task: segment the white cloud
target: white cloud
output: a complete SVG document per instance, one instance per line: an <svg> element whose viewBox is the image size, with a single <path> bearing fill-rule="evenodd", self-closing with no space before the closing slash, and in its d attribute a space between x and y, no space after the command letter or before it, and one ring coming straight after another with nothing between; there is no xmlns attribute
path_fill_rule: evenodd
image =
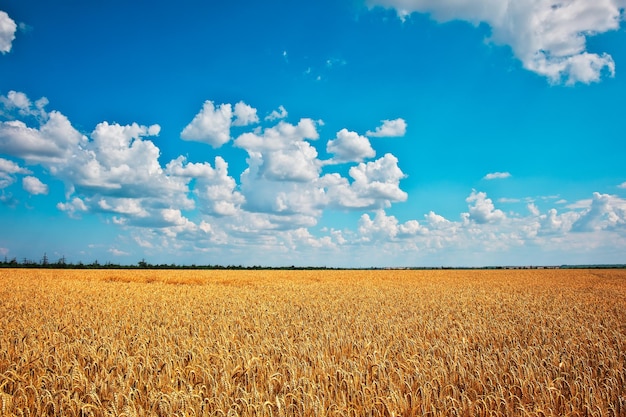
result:
<svg viewBox="0 0 626 417"><path fill-rule="evenodd" d="M40 181L38 178L31 176L27 176L22 179L22 185L25 190L32 195L47 194L48 192L48 186Z"/></svg>
<svg viewBox="0 0 626 417"><path fill-rule="evenodd" d="M350 168L349 174L354 180L352 187L360 198L370 198L379 201L384 201L387 207L390 202L405 201L408 195L399 188L399 181L406 176L398 166L398 159L391 154L387 154L375 161L366 163L361 163L357 166Z"/></svg>
<svg viewBox="0 0 626 417"><path fill-rule="evenodd" d="M592 199L582 199L566 205L566 208L573 210L583 209L586 210L590 208L592 204Z"/></svg>
<svg viewBox="0 0 626 417"><path fill-rule="evenodd" d="M527 207L530 213L536 216L537 216L541 213L540 212L538 208L535 204L531 202L531 203L528 204Z"/></svg>
<svg viewBox="0 0 626 417"><path fill-rule="evenodd" d="M517 198L511 198L503 197L496 200L500 203L517 203L521 202L521 200Z"/></svg>
<svg viewBox="0 0 626 417"><path fill-rule="evenodd" d="M127 198L101 197L96 204L99 209L103 211L117 214L121 214L136 217L147 217L149 214L147 210L143 208L139 199Z"/></svg>
<svg viewBox="0 0 626 417"><path fill-rule="evenodd" d="M55 168L59 176L76 187L78 191L91 194L108 195L120 198L144 198L146 203L152 203L156 205L168 204L169 200L186 207L193 207L193 202L186 198L188 180L166 175L158 160L161 151L154 143L143 138L158 132L159 128L155 125L149 127L136 124L127 125L111 124L102 121L91 134L92 141L75 150L74 156L67 159L63 165Z"/></svg>
<svg viewBox="0 0 626 417"><path fill-rule="evenodd" d="M275 217L263 219L270 224L282 223L284 228L284 222L291 222L295 225L314 225L326 203L323 190L319 187L317 177L307 181L281 181L260 175L257 168L258 161L253 161L250 167L241 175L241 193L245 198L245 202L241 207L246 211L256 213L265 213L269 215L282 217L282 219Z"/></svg>
<svg viewBox="0 0 626 417"><path fill-rule="evenodd" d="M21 167L16 163L10 160L0 158L0 189L4 189L15 182L14 174L31 174L31 171L27 169Z"/></svg>
<svg viewBox="0 0 626 417"><path fill-rule="evenodd" d="M387 154L377 160L366 163L361 163L349 169L349 176L353 179L352 184L345 178L336 173L327 174L320 178L317 184L323 194L322 200L329 206L341 209L357 210L366 209L378 209L388 207L394 202L406 201L408 194L400 189L399 182L406 176L397 165L398 161L396 157L391 154Z"/></svg>
<svg viewBox="0 0 626 417"><path fill-rule="evenodd" d="M56 111L52 111L38 129L29 127L24 122L17 120L0 122L0 152L24 159L32 163L52 163L64 160L78 144L87 140L79 132L74 129L64 115Z"/></svg>
<svg viewBox="0 0 626 417"><path fill-rule="evenodd" d="M280 105L278 109L279 110L274 110L267 116L265 118L266 121L273 121L279 119L283 119L287 117L288 113L285 108L281 105Z"/></svg>
<svg viewBox="0 0 626 417"><path fill-rule="evenodd" d="M5 159L0 157L0 171L9 174L27 174L31 172L26 169L21 167L16 163L10 160Z"/></svg>
<svg viewBox="0 0 626 417"><path fill-rule="evenodd" d="M582 232L588 231L609 230L613 230L618 229L626 231L626 201L618 197L606 194L602 194L595 192L592 199L591 206L586 210L582 214L572 225L572 230Z"/></svg>
<svg viewBox="0 0 626 417"><path fill-rule="evenodd" d="M624 182L620 184L619 183L618 188L622 189L626 189L626 182Z"/></svg>
<svg viewBox="0 0 626 417"><path fill-rule="evenodd" d="M246 150L249 155L249 169L265 179L276 181L284 181L307 182L317 178L321 167L316 149L306 140L315 140L319 137L316 127L316 123L311 119L300 119L298 124L294 125L281 121L274 127L266 129L261 133L245 133L238 137L234 142L236 146Z"/></svg>
<svg viewBox="0 0 626 417"><path fill-rule="evenodd" d="M385 240L390 239L405 239L413 237L417 235L423 235L428 233L428 229L419 224L417 220L410 220L404 223L400 223L395 216L387 216L384 210L376 210L374 220L367 214L363 214L359 220L358 229L359 234L367 241L375 240L379 241L381 239Z"/></svg>
<svg viewBox="0 0 626 417"><path fill-rule="evenodd" d="M358 223L358 235L342 247L350 247L357 242L363 245L370 245L371 250L361 246L360 253L367 253L369 263L379 258L377 254L385 253L397 260L408 259L408 265L419 265L419 259L426 260L441 259L442 265L487 265L492 264L535 265L539 264L619 262L623 256L623 247L626 242L626 200L619 197L595 193L590 201L576 204L576 209L559 213L553 208L543 213L530 202L528 214L514 213L510 216L498 215L486 194L473 191L467 199L471 206L478 208L471 213L461 213L460 221L452 221L432 212L425 216L424 223L415 225L416 234L400 235L400 222L393 216L389 216L382 211L377 211L374 220L368 215L362 215ZM401 224L409 227L411 219Z"/></svg>
<svg viewBox="0 0 626 417"><path fill-rule="evenodd" d="M383 120L382 122L383 124L375 129L375 131L367 131L365 135L372 137L397 137L404 136L406 132L407 125L404 119L400 118L392 120Z"/></svg>
<svg viewBox="0 0 626 417"><path fill-rule="evenodd" d="M18 109L19 114L26 115L31 114L31 103L26 94L21 92L17 92L12 90L5 96L0 96L0 102L7 110Z"/></svg>
<svg viewBox="0 0 626 417"><path fill-rule="evenodd" d="M75 197L66 203L59 202L56 206L58 210L66 212L71 217L75 218L78 212L86 212L89 210L83 200L77 197Z"/></svg>
<svg viewBox="0 0 626 417"><path fill-rule="evenodd" d="M206 100L201 110L183 130L180 135L182 139L207 143L216 149L226 143L230 140L230 135L231 119L233 115L231 104L222 104L216 107L212 101Z"/></svg>
<svg viewBox="0 0 626 417"><path fill-rule="evenodd" d="M239 101L234 107L234 115L235 119L232 126L244 126L257 123L259 122L256 109L248 105L242 101Z"/></svg>
<svg viewBox="0 0 626 417"><path fill-rule="evenodd" d="M487 198L486 193L473 190L469 197L467 197L466 202L474 204L469 206L469 219L479 224L492 223L496 223L506 218L505 214L500 210L495 208L491 199Z"/></svg>
<svg viewBox="0 0 626 417"><path fill-rule="evenodd" d="M129 253L115 248L111 248L107 251L110 253L115 256L128 256L129 254Z"/></svg>
<svg viewBox="0 0 626 417"><path fill-rule="evenodd" d="M511 174L508 172L492 172L494 173L489 173L484 176L483 179L487 180L500 179L505 179L511 177Z"/></svg>
<svg viewBox="0 0 626 417"><path fill-rule="evenodd" d="M324 247L331 248L335 247L331 237L325 236L318 238L311 234L307 228L299 228L285 233L285 240L288 246L289 246L293 249L297 249L302 247L317 248L322 248Z"/></svg>
<svg viewBox="0 0 626 417"><path fill-rule="evenodd" d="M426 216L425 214L425 218L431 228L435 229L439 229L446 228L451 224L451 222L443 217L444 216L439 215L432 211L430 211Z"/></svg>
<svg viewBox="0 0 626 417"><path fill-rule="evenodd" d="M406 200L407 196L399 187L399 180L405 177L397 165L397 159L390 153L376 161L351 167L349 174L352 182L336 173L330 173L320 177L321 167L325 162L319 160L317 152L308 141L317 139L316 123L310 119L302 119L296 126L282 121L272 128L243 134L235 140L235 145L248 151L248 167L241 176L241 192L246 202L240 205L243 210L271 215L265 219L274 227L281 228L287 225L314 225L324 209L329 207L347 209L387 207L393 202ZM337 141L331 147L346 159L350 151L353 159L365 152L352 143ZM345 130L337 135L342 140L351 137L359 144L359 136Z"/></svg>
<svg viewBox="0 0 626 417"><path fill-rule="evenodd" d="M172 225L179 226L185 226L190 225L191 222L185 217L182 214L180 210L171 208L166 208L161 210L161 214L164 221Z"/></svg>
<svg viewBox="0 0 626 417"><path fill-rule="evenodd" d="M12 43L15 38L15 33L17 29L17 25L9 16L6 12L0 10L0 52L4 54L10 52L12 48Z"/></svg>
<svg viewBox="0 0 626 417"><path fill-rule="evenodd" d="M501 263L509 259L522 259L520 253L547 253L556 247L570 259L578 260L592 248L615 252L626 244L626 199L597 193L590 199L572 203L558 212L552 208L542 212L533 200L526 199L527 211L503 214L483 192L472 191L466 200L470 209L455 220L430 212L421 218L400 219L384 211L394 203L406 201L409 196L399 187L404 175L395 156L388 153L374 161L355 163L340 172L332 172L333 165L321 160L311 142L319 139L318 122L303 118L296 125L281 121L269 128L256 127L239 136L233 144L248 153L247 167L237 181L229 174L227 161L217 155L212 162L191 162L181 155L161 167L160 150L149 138L160 133L159 125L99 123L87 137L78 133L64 116L55 111L45 112L46 101L31 102L23 93L6 95L3 105L39 125L30 127L20 120L15 120L21 138L35 137L27 146L6 133L8 121L1 126L0 143L12 158L21 158L29 164L40 164L46 173L66 185L66 200L57 204L57 208L73 218L97 211L112 226L118 226L129 232L138 248L154 253L209 253L226 263L225 254L239 260L245 253L249 262L284 264L299 259L324 264L339 246L348 258L357 257L370 265L406 263L416 265L423 259L439 259L441 265L488 264L493 255ZM368 157L371 146L366 138L344 129L327 145L336 157L340 155L349 162ZM0 157L0 184L14 182L16 176L25 175L21 185L32 194L48 192L47 187L19 162ZM312 229L328 210L358 211L359 220L341 230L322 228L320 232ZM50 142L54 147L41 149L40 139ZM11 196L2 194L0 201L9 205ZM61 132L75 132L73 138L62 137ZM541 206L561 203L543 199Z"/></svg>
<svg viewBox="0 0 626 417"><path fill-rule="evenodd" d="M376 154L367 137L358 135L356 132L349 131L346 129L342 129L337 134L335 140L330 140L327 144L327 152L334 154L333 160L337 162L360 162L367 158L373 158Z"/></svg>
<svg viewBox="0 0 626 417"><path fill-rule="evenodd" d="M395 8L399 15L404 18L414 12L426 13L439 22L445 22L453 20L464 20L476 25L485 22L492 28L491 39L494 43L510 46L514 54L522 63L525 68L548 78L550 82L571 84L597 82L603 74L614 75L615 65L611 56L606 53L587 53L586 48L586 37L618 29L622 20L623 0L567 0L556 2L549 0L521 0L517 1L483 0L476 1L464 0L371 0L369 4Z"/></svg>
<svg viewBox="0 0 626 417"><path fill-rule="evenodd" d="M185 157L181 156L167 164L166 171L169 175L190 178L196 178L196 182L194 192L198 199L200 210L206 213L214 215L223 216L234 215L245 201L245 199L241 193L236 190L237 186L235 179L228 175L228 165L224 159L219 156L215 158L215 169L208 163L187 163Z"/></svg>
<svg viewBox="0 0 626 417"><path fill-rule="evenodd" d="M574 223L580 216L577 212L567 212L562 214L558 214L557 209L552 208L547 211L547 213L538 215L538 218L540 227L538 231L539 236L563 236L571 230Z"/></svg>
<svg viewBox="0 0 626 417"><path fill-rule="evenodd" d="M152 248L154 245L150 242L138 236L134 236L133 239L140 247L145 248Z"/></svg>

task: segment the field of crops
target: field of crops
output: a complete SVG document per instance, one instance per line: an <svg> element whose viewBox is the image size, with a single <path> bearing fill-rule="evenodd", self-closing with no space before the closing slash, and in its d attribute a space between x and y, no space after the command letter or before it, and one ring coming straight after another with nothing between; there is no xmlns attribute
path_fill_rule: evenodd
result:
<svg viewBox="0 0 626 417"><path fill-rule="evenodd" d="M416 416L626 416L626 270L490 270L400 271L276 271L30 270L0 269L0 416L42 416Z"/></svg>

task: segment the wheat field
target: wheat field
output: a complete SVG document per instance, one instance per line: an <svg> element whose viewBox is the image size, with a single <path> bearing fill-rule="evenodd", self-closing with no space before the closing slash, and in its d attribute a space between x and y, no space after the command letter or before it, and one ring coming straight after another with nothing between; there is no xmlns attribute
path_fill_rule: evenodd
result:
<svg viewBox="0 0 626 417"><path fill-rule="evenodd" d="M592 270L280 271L88 270L0 269L0 416L557 416L626 416L626 270Z"/></svg>

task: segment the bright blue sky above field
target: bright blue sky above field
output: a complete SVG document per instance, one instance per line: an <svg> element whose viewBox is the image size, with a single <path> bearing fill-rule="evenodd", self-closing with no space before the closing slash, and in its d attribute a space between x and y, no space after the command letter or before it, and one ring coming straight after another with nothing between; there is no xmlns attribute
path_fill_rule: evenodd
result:
<svg viewBox="0 0 626 417"><path fill-rule="evenodd" d="M0 0L0 256L39 261L45 252L52 262L63 256L69 261L133 264L143 258L152 263L245 265L368 266L460 266L626 262L626 139L623 126L626 97L625 0L514 0L464 0L200 1L58 1Z"/></svg>

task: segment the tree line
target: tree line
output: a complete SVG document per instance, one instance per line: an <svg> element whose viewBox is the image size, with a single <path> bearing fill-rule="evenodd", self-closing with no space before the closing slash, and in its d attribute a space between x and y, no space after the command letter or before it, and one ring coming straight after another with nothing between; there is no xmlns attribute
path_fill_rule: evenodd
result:
<svg viewBox="0 0 626 417"><path fill-rule="evenodd" d="M134 264L119 264L108 261L104 263L99 262L97 259L90 263L85 263L81 261L74 263L70 262L63 256L55 260L51 260L45 252L39 260L33 260L26 257L19 259L17 257L9 258L5 256L3 261L0 262L0 268L34 268L67 269L237 269L248 270L293 269L303 270L312 269L343 269L341 268L313 267L298 267L294 266L270 267L257 265L253 266L233 265L220 265L214 264L198 265L194 264L188 265L170 263L170 264L160 263L162 264L151 263L143 259Z"/></svg>
<svg viewBox="0 0 626 417"><path fill-rule="evenodd" d="M530 266L485 266L481 267L443 266L436 267L430 266L404 267L400 268L386 267L354 268L349 268L318 266L264 266L256 265L252 266L211 264L199 265L193 264L189 265L179 264L154 264L142 259L135 264L121 264L110 262L100 263L97 259L90 263L79 261L75 263L69 262L64 256L52 261L45 252L42 257L36 261L25 257L20 259L16 257L9 258L5 255L4 260L0 262L0 268L30 268L85 269L198 269L259 270L337 270L358 269L365 270L388 269L423 270L446 269L541 269L626 269L626 264L582 264L578 265Z"/></svg>

